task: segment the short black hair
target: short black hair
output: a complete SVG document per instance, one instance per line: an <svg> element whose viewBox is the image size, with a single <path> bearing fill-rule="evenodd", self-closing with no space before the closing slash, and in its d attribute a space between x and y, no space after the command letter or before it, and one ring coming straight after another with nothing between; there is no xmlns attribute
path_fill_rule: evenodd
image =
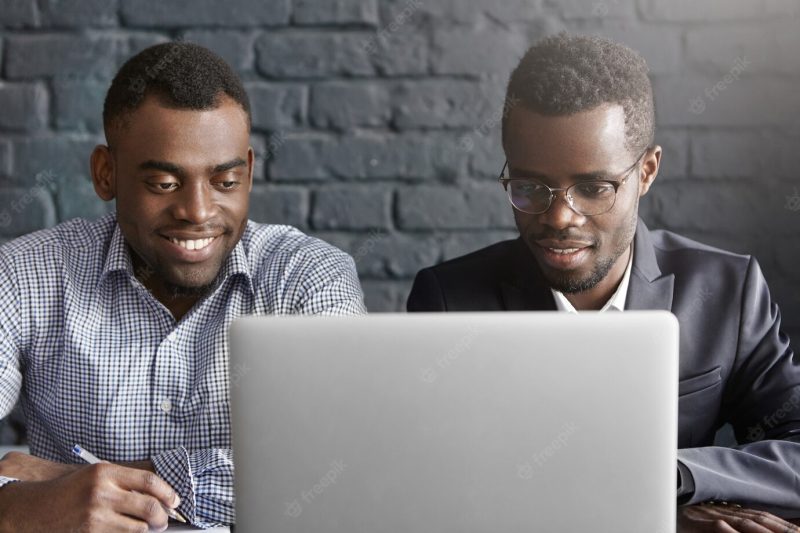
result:
<svg viewBox="0 0 800 533"><path fill-rule="evenodd" d="M216 108L220 103L221 95L226 95L239 104L246 113L249 127L250 123L250 103L246 92L239 77L221 57L204 47L191 43L176 41L148 47L126 61L114 77L105 99L103 117L107 140L111 130L124 125L125 117L138 108L148 95L155 95L163 105L180 109L204 110Z"/></svg>
<svg viewBox="0 0 800 533"><path fill-rule="evenodd" d="M628 149L637 154L651 146L654 138L655 118L652 85L648 76L648 67L643 57L632 49L602 37L562 34L546 37L534 44L526 53L510 76L507 91L506 109L510 109L517 102L528 109L543 115L558 116L591 110L603 104L619 104L624 108L626 144ZM507 112L503 118L503 133L504 139L507 118Z"/></svg>

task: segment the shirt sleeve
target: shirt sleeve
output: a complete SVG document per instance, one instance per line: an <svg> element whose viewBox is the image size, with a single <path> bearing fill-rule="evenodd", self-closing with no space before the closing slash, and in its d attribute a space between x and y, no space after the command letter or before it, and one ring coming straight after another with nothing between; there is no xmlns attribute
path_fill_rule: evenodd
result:
<svg viewBox="0 0 800 533"><path fill-rule="evenodd" d="M203 528L233 524L235 517L232 450L225 448L210 448L190 451L182 446L151 457L156 473L173 487L182 500L177 510L194 526Z"/></svg>
<svg viewBox="0 0 800 533"><path fill-rule="evenodd" d="M20 315L19 288L10 259L4 249L0 247L0 418L7 416L15 406L21 390L22 382L22 376L20 370L20 352L19 348L20 326Z"/></svg>
<svg viewBox="0 0 800 533"><path fill-rule="evenodd" d="M297 270L292 276L301 289L295 293L296 297L293 306L293 313L300 314L341 315L359 315L367 313L354 260L348 254L326 244L326 248L317 249L312 253L303 252L303 259L297 262Z"/></svg>
<svg viewBox="0 0 800 533"><path fill-rule="evenodd" d="M689 501L694 492L694 480L690 471L687 466L680 461L677 462L678 469L678 487L677 491L678 503L680 505L684 504Z"/></svg>

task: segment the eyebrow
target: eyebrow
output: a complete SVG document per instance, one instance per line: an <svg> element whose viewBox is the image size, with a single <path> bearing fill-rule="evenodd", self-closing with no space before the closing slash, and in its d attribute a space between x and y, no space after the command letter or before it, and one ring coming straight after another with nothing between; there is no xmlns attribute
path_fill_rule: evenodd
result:
<svg viewBox="0 0 800 533"><path fill-rule="evenodd" d="M184 168L173 163L163 161L149 160L139 164L139 170L155 170L169 173L181 177L185 176L186 172ZM238 157L227 162L216 165L210 169L212 174L218 174L247 164L244 159Z"/></svg>
<svg viewBox="0 0 800 533"><path fill-rule="evenodd" d="M594 171L570 175L571 180L576 181L609 180L616 175L614 175L602 170ZM522 170L511 166L509 172L518 176L537 179L544 181L547 180L552 180L552 178L546 174L532 170Z"/></svg>

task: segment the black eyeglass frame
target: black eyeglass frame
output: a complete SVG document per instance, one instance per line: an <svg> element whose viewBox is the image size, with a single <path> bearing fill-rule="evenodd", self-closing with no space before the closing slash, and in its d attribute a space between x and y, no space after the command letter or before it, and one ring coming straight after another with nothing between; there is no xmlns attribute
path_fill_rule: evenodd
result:
<svg viewBox="0 0 800 533"><path fill-rule="evenodd" d="M505 177L505 172L508 166L508 161L506 160L499 176L498 181L502 184L511 204L513 208L528 214L541 214L547 212L552 205L555 197L555 192L564 191L568 206L575 212L582 216L596 216L607 213L614 207L616 200L618 190L628 179L631 173L637 166L645 155L651 150L649 146L640 155L631 166L616 176L619 179L599 180L594 180L590 183L605 183L611 185L614 189L614 200L606 210L599 213L595 213L590 215L582 213L575 208L573 204L574 200L570 193L571 189L587 182L581 182L573 184L566 188L553 188L542 182L534 178L517 178ZM513 203L508 185L511 181L531 182L545 187L549 192L549 198L545 210L534 212L528 211L521 209Z"/></svg>

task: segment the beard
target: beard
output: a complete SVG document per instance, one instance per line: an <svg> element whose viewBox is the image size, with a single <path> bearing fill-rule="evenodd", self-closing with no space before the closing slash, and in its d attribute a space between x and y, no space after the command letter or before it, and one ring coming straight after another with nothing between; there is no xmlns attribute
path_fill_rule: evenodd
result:
<svg viewBox="0 0 800 533"><path fill-rule="evenodd" d="M561 273L545 274L545 280L550 288L565 294L570 294L579 293L594 288L601 281L605 278L615 262L624 251L624 248L620 254L612 258L607 258L599 260L588 275L581 278L576 277L565 272Z"/></svg>
<svg viewBox="0 0 800 533"><path fill-rule="evenodd" d="M544 279L550 288L565 294L573 294L583 292L592 289L604 279L617 261L630 247L635 235L638 218L638 201L624 226L618 229L611 237L613 244L611 252L607 256L597 258L588 273L583 275L579 273L567 271L557 271L541 268ZM537 235L530 235L531 242L545 238L566 240L572 238L583 240L578 236L573 236L566 231L559 234ZM599 249L596 238L591 240L595 243L595 252Z"/></svg>
<svg viewBox="0 0 800 533"><path fill-rule="evenodd" d="M167 281L164 282L165 287L169 292L172 299L186 298L189 297L201 298L209 294L213 291L217 284L215 279L213 283L197 286L184 286L171 283Z"/></svg>

